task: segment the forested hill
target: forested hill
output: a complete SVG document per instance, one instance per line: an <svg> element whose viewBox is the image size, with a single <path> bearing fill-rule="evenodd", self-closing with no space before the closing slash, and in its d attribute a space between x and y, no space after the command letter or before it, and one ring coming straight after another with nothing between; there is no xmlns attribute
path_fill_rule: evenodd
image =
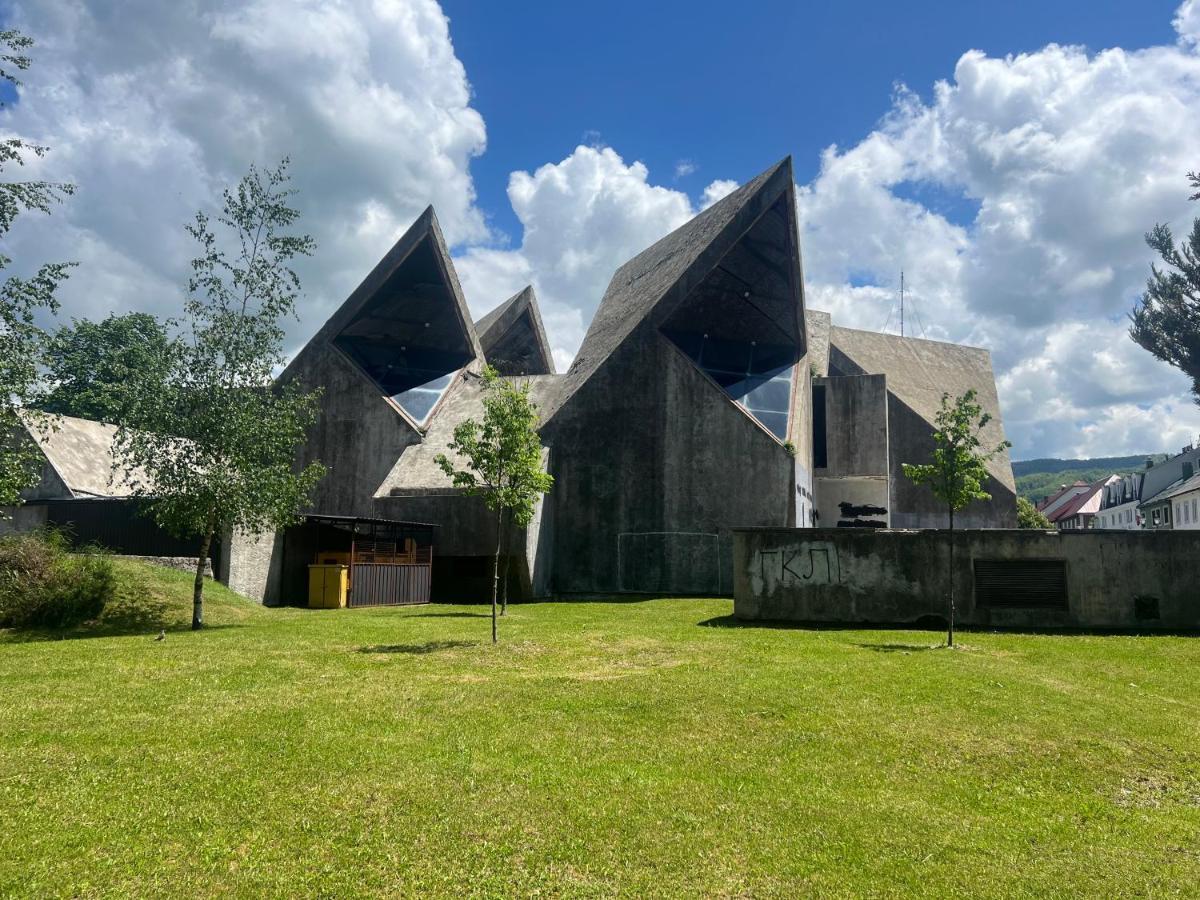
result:
<svg viewBox="0 0 1200 900"><path fill-rule="evenodd" d="M1157 462L1167 457L1164 453L1084 459L1069 459L1047 458L1014 462L1012 466L1018 494L1036 502L1057 489L1060 485L1080 481L1092 482L1110 474L1124 474L1144 468L1147 458Z"/></svg>

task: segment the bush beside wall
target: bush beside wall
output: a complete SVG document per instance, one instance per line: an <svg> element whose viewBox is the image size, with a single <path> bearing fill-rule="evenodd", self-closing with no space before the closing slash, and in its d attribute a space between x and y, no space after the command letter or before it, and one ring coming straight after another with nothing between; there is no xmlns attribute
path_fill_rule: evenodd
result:
<svg viewBox="0 0 1200 900"><path fill-rule="evenodd" d="M0 627L31 628L66 628L98 617L114 594L115 580L112 561L97 551L69 552L66 541L55 532L39 532L0 537Z"/></svg>

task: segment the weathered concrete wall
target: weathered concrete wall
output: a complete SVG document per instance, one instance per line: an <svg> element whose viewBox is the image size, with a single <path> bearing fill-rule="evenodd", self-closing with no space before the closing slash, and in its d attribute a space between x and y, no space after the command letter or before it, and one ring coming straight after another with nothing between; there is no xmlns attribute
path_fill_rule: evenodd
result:
<svg viewBox="0 0 1200 900"><path fill-rule="evenodd" d="M48 516L47 507L43 504L34 504L15 507L0 507L0 535L32 531L42 528L47 524Z"/></svg>
<svg viewBox="0 0 1200 900"><path fill-rule="evenodd" d="M256 536L239 532L224 538L218 566L217 579L238 594L260 603L271 606L280 604L285 601L281 596L283 549L282 535L271 532Z"/></svg>
<svg viewBox="0 0 1200 900"><path fill-rule="evenodd" d="M886 475L888 471L888 396L885 375L860 375L817 379L816 385L824 387L827 449L827 466L817 474L827 477L855 475ZM823 509L822 516L828 518Z"/></svg>
<svg viewBox="0 0 1200 900"><path fill-rule="evenodd" d="M816 480L815 493L819 516L818 525L825 527L887 527L889 523L889 503L890 480L887 475L849 476L833 478L820 477Z"/></svg>
<svg viewBox="0 0 1200 900"><path fill-rule="evenodd" d="M819 525L827 527L887 527L890 523L888 395L885 375L856 375L816 379L815 384L823 389L826 439L826 467L816 469L815 494Z"/></svg>
<svg viewBox="0 0 1200 900"><path fill-rule="evenodd" d="M556 482L547 502L553 505L552 589L555 594L598 594L620 592L683 594L731 594L732 525L782 525L792 521L795 459L654 328L643 326L640 334L632 335L556 414L542 436L552 447L551 470Z"/></svg>
<svg viewBox="0 0 1200 900"><path fill-rule="evenodd" d="M981 627L1127 629L1200 629L1200 536L1193 532L1057 532L1002 530L948 531L868 531L841 529L739 529L734 532L735 615L743 619L838 623L902 624L946 616L949 583L948 568L951 538L956 543L954 576L958 622ZM975 598L974 562L996 560L1064 560L1066 568L1066 609L986 607Z"/></svg>
<svg viewBox="0 0 1200 900"><path fill-rule="evenodd" d="M889 432L889 468L891 479L891 527L896 528L945 528L948 524L947 509L926 485L916 485L903 474L903 463L922 464L931 462L935 446L932 429L929 423L893 394L889 394L888 412ZM956 514L955 527L967 529L1010 529L1016 527L1016 494L990 474L984 488L993 498L989 501L972 503L969 507Z"/></svg>
<svg viewBox="0 0 1200 900"><path fill-rule="evenodd" d="M311 344L294 363L289 374L308 389L321 388L320 414L298 456L299 466L317 459L326 465L328 472L315 488L311 510L323 514L372 516L373 497L405 447L420 440L420 435L380 394L378 389L344 356L330 345Z"/></svg>

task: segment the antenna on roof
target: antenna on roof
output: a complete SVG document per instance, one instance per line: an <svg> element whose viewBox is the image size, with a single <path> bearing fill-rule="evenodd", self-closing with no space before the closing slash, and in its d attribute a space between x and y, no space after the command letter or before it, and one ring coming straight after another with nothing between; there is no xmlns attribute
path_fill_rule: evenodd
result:
<svg viewBox="0 0 1200 900"><path fill-rule="evenodd" d="M900 275L900 336L904 337L904 273L902 268Z"/></svg>

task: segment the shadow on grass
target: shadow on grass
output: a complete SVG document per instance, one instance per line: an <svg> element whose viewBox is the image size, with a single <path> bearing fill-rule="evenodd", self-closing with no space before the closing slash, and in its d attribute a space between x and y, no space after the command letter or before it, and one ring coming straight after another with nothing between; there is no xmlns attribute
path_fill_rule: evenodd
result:
<svg viewBox="0 0 1200 900"><path fill-rule="evenodd" d="M419 613L410 615L409 618L490 618L490 608L488 612L441 612Z"/></svg>
<svg viewBox="0 0 1200 900"><path fill-rule="evenodd" d="M477 646L479 641L447 640L440 640L417 644L375 645L360 647L357 652L365 654L399 654L422 655L444 650Z"/></svg>
<svg viewBox="0 0 1200 900"><path fill-rule="evenodd" d="M927 645L892 643L877 644L865 643L858 643L853 646L881 653L907 653L946 649L946 645L942 644L932 645Z"/></svg>
<svg viewBox="0 0 1200 900"><path fill-rule="evenodd" d="M701 621L697 624L703 627L820 631L889 631L945 633L947 629L946 621L936 616L923 617L914 622L876 623L854 622L811 622L780 620L742 620L730 614ZM956 634L996 634L1054 636L1179 637L1200 638L1200 629L1164 627L1088 628L1067 626L1047 627L1015 626L985 626L956 624Z"/></svg>
<svg viewBox="0 0 1200 900"><path fill-rule="evenodd" d="M732 615L726 615L708 619L697 623L701 627L819 631L928 631L932 632L945 631L945 625L934 622L922 622L899 624L810 622L779 620L752 620L740 619Z"/></svg>
<svg viewBox="0 0 1200 900"><path fill-rule="evenodd" d="M0 642L15 643L45 642L99 638L142 636L152 640L165 631L167 635L192 633L190 617L191 610L190 599L185 612L181 613L179 605L161 599L142 596L135 600L120 598L109 603L97 620L61 629L37 628L12 629L3 633ZM206 624L202 631L213 631L241 627L235 623Z"/></svg>
<svg viewBox="0 0 1200 900"><path fill-rule="evenodd" d="M177 635L181 636L193 634L190 623L173 622L168 624L157 623L146 626L130 624L114 624L101 621L59 630L49 629L13 629L0 633L0 644L8 643L12 644L69 641L100 638L123 637L142 637L152 642L163 632L168 636ZM202 632L221 631L242 627L233 623L204 624Z"/></svg>

